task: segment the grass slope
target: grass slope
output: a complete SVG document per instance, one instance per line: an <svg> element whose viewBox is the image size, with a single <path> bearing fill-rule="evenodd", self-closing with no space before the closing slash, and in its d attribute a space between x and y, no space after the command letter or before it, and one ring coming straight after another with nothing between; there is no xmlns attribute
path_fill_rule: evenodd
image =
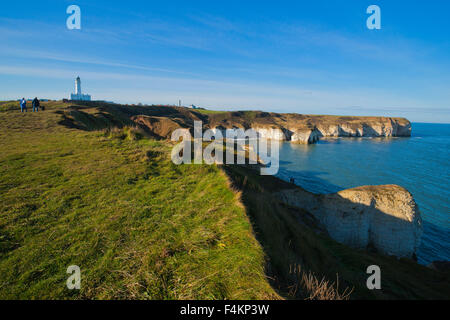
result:
<svg viewBox="0 0 450 320"><path fill-rule="evenodd" d="M165 142L137 138L126 129L112 134L99 131L84 131L59 125L66 104L48 103L46 112L20 114L17 103L8 103L0 114L0 299L108 299L112 298L161 299L253 299L279 298L265 277L264 268L265 263L263 250L255 239L248 218L235 193L229 187L227 178L216 166L175 166L169 159L170 146ZM82 278L81 291L66 289L67 267L74 264L80 266Z"/></svg>

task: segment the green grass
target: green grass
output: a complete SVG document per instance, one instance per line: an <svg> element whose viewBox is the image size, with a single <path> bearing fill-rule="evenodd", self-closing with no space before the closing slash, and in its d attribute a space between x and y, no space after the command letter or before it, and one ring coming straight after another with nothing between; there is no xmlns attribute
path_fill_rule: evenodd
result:
<svg viewBox="0 0 450 320"><path fill-rule="evenodd" d="M169 159L170 144L141 138L124 129L123 134L72 129L59 124L61 105L50 104L47 112L21 114L17 111L0 112L0 299L9 299L252 299L279 298L266 279L264 270L265 260L263 250L253 236L251 225L236 193L231 190L226 176L215 166L193 165L175 166ZM80 265L82 276L81 291L66 289L66 270L69 265Z"/></svg>
<svg viewBox="0 0 450 320"><path fill-rule="evenodd" d="M196 112L207 115L212 114L218 114L227 113L227 111L208 110L206 109L192 109L193 112Z"/></svg>
<svg viewBox="0 0 450 320"><path fill-rule="evenodd" d="M0 101L0 112L16 111L20 111L20 102L18 101ZM48 109L50 110L64 107L65 105L60 101L49 101L47 102L41 102L41 105L43 105ZM28 112L32 112L32 101L27 101L27 108Z"/></svg>
<svg viewBox="0 0 450 320"><path fill-rule="evenodd" d="M0 112L10 111L15 110L20 110L20 106L18 101L1 101L0 104ZM27 104L28 106L28 101Z"/></svg>

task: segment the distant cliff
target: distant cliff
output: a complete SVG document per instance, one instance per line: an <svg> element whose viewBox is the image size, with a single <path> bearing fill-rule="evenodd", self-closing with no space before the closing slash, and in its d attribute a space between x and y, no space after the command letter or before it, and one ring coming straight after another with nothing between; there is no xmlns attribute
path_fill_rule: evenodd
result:
<svg viewBox="0 0 450 320"><path fill-rule="evenodd" d="M314 115L290 114L271 113L255 111L242 111L240 112L227 112L209 115L208 118L208 126L211 128L227 129L232 128L252 128L256 130L261 137L265 138L289 141L300 143L313 143L317 141L322 137L407 137L411 135L411 124L406 118L372 117L336 116Z"/></svg>

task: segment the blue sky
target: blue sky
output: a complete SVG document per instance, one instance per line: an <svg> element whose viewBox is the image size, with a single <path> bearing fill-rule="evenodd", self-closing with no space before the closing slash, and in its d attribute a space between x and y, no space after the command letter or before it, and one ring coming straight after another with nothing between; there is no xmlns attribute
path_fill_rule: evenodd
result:
<svg viewBox="0 0 450 320"><path fill-rule="evenodd" d="M0 10L0 100L37 96L57 99L68 97L73 90L74 77L81 76L83 92L88 93L95 99L127 103L177 104L180 98L184 106L192 104L218 110L259 110L316 114L368 115L404 116L415 122L450 122L450 1L440 1L336 1L241 1L77 1L1 1ZM382 30L368 30L366 26L366 7L375 3L381 8ZM82 30L66 29L66 8L72 4L80 5Z"/></svg>

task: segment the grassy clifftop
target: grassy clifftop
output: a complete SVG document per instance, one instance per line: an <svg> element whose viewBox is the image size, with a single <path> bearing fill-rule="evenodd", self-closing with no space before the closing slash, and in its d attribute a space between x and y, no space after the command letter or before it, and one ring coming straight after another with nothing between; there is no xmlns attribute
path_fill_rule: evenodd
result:
<svg viewBox="0 0 450 320"><path fill-rule="evenodd" d="M0 299L22 298L57 299L75 298L104 299L110 298L163 299L262 299L279 297L267 282L264 271L265 262L263 250L254 237L250 223L236 193L229 188L227 177L216 166L174 166L168 156L170 145L150 139L139 139L139 135L129 130L88 131L65 125L64 114L71 117L64 104L49 103L45 112L20 114L16 109L0 113L0 275ZM80 292L66 289L66 270L69 265L78 265L81 269L82 281ZM84 125L101 125L85 121Z"/></svg>

